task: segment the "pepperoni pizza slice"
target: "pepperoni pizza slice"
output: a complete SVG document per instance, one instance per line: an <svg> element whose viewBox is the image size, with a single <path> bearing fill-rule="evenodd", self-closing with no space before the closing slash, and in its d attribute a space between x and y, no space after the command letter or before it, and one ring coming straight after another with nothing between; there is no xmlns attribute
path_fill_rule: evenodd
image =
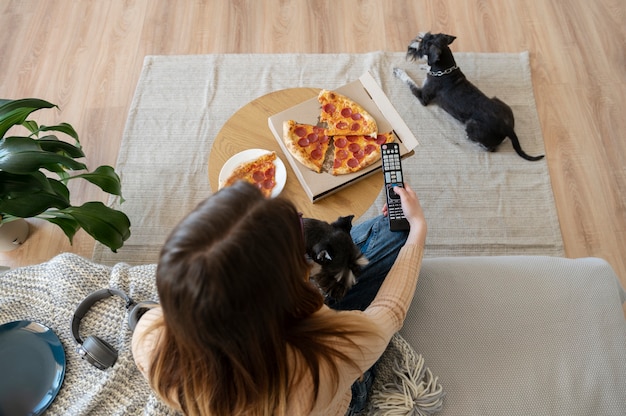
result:
<svg viewBox="0 0 626 416"><path fill-rule="evenodd" d="M360 105L347 97L333 91L325 90L321 90L318 96L318 100L321 106L320 122L325 123L328 136L345 135L370 135L375 136L377 133L377 125L375 119Z"/></svg>
<svg viewBox="0 0 626 416"><path fill-rule="evenodd" d="M307 167L320 174L328 148L330 144L328 135L324 128L307 124L298 123L292 120L288 120L283 123L283 140L287 148L294 158Z"/></svg>
<svg viewBox="0 0 626 416"><path fill-rule="evenodd" d="M394 136L392 132L379 134L375 137L367 135L334 136L334 157L333 166L330 173L334 175L346 174L356 172L380 160L381 156L381 145L387 143L394 142Z"/></svg>
<svg viewBox="0 0 626 416"><path fill-rule="evenodd" d="M276 184L275 171L276 152L270 152L262 155L254 160L245 162L235 168L231 174L224 182L222 187L228 187L241 179L257 186L265 197L270 197L273 190Z"/></svg>

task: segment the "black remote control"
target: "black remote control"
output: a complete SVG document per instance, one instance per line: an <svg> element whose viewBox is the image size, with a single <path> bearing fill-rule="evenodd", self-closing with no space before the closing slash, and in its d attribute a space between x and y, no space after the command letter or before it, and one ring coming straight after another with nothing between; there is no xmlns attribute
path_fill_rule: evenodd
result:
<svg viewBox="0 0 626 416"><path fill-rule="evenodd" d="M381 145L382 157L382 167L384 178L388 211L388 215L391 231L409 230L409 224L403 213L400 197L394 190L395 186L404 187L399 143L389 143Z"/></svg>

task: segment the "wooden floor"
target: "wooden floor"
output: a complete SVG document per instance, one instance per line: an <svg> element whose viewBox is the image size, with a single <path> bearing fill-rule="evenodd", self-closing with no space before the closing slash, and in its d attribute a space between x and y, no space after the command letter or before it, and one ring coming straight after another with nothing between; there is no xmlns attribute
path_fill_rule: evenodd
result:
<svg viewBox="0 0 626 416"><path fill-rule="evenodd" d="M622 0L334 0L210 0L206 1L134 0L3 0L0 4L0 58L0 98L39 97L60 105L60 112L50 112L43 121L68 121L78 129L90 166L115 163L126 118L145 54L270 53L296 52L309 53L388 51L404 51L410 40L420 31L444 32L458 36L452 51L481 52L511 52L530 51L534 88L566 252L569 257L597 256L609 260L626 287L626 52L626 2ZM10 253L0 253L0 265L15 267L42 262L61 252L72 251L90 258L94 241L81 231L70 246L58 228L32 220L34 233L24 246ZM88 185L73 188L75 202L106 198Z"/></svg>

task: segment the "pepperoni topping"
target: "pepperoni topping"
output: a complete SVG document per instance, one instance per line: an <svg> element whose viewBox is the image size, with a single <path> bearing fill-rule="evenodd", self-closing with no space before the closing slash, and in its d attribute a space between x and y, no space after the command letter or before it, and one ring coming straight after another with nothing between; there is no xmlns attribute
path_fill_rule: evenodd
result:
<svg viewBox="0 0 626 416"><path fill-rule="evenodd" d="M324 133L324 129L320 127L316 126L314 127L313 128L313 132L319 135L323 135Z"/></svg>
<svg viewBox="0 0 626 416"><path fill-rule="evenodd" d="M386 136L382 135L378 135L376 139L376 143L380 145L385 144L387 140Z"/></svg>
<svg viewBox="0 0 626 416"><path fill-rule="evenodd" d="M348 135L350 136L346 136L347 140L351 142L356 142L359 138L361 136L353 135Z"/></svg>
<svg viewBox="0 0 626 416"><path fill-rule="evenodd" d="M346 138L340 137L334 141L335 147L340 148L344 148L348 144L348 140Z"/></svg>
<svg viewBox="0 0 626 416"><path fill-rule="evenodd" d="M270 179L266 179L262 184L262 185L265 189L269 189L273 188L274 184L274 181Z"/></svg>
<svg viewBox="0 0 626 416"><path fill-rule="evenodd" d="M314 143L318 141L318 135L315 133L310 133L307 137L309 143Z"/></svg>
<svg viewBox="0 0 626 416"><path fill-rule="evenodd" d="M359 144L357 143L352 143L348 146L348 150L353 153L355 153L361 150L361 148Z"/></svg>
<svg viewBox="0 0 626 416"><path fill-rule="evenodd" d="M376 150L376 146L371 144L368 144L364 149L365 154L368 155L372 153L372 152Z"/></svg>
<svg viewBox="0 0 626 416"><path fill-rule="evenodd" d="M324 135L320 137L319 142L323 144L328 142L329 141L329 137L326 135Z"/></svg>
<svg viewBox="0 0 626 416"><path fill-rule="evenodd" d="M351 116L352 119L356 121L356 120L360 120L362 117L363 116L359 113L353 113Z"/></svg>
<svg viewBox="0 0 626 416"><path fill-rule="evenodd" d="M365 154L363 150L359 150L359 151L353 153L354 158L356 158L358 160L362 160L365 156Z"/></svg>
<svg viewBox="0 0 626 416"><path fill-rule="evenodd" d="M340 161L346 159L349 155L349 154L346 150L342 149L338 151L337 151L335 155L335 159L336 161L338 160Z"/></svg>
<svg viewBox="0 0 626 416"><path fill-rule="evenodd" d="M312 159L317 160L321 159L323 157L323 153L320 147L317 147L312 151L310 155Z"/></svg>
<svg viewBox="0 0 626 416"><path fill-rule="evenodd" d="M333 114L335 112L336 108L332 103L328 103L324 105L323 108L324 111L329 114Z"/></svg>
<svg viewBox="0 0 626 416"><path fill-rule="evenodd" d="M294 133L299 137L304 137L307 133L307 129L301 126L300 126L295 128Z"/></svg>
<svg viewBox="0 0 626 416"><path fill-rule="evenodd" d="M265 172L265 178L269 178L273 177L275 173L275 168L273 167L269 167Z"/></svg>
<svg viewBox="0 0 626 416"><path fill-rule="evenodd" d="M352 132L353 131L356 131L360 129L360 124L358 123L353 123L351 127Z"/></svg>
<svg viewBox="0 0 626 416"><path fill-rule="evenodd" d="M340 167L342 163L340 159L335 158L333 165L333 169L334 167L335 169Z"/></svg>
<svg viewBox="0 0 626 416"><path fill-rule="evenodd" d="M347 165L352 168L354 168L358 166L359 165L359 161L355 158L352 158L347 161Z"/></svg>
<svg viewBox="0 0 626 416"><path fill-rule="evenodd" d="M301 138L298 142L298 144L302 147L307 147L309 144L309 140L306 138Z"/></svg>
<svg viewBox="0 0 626 416"><path fill-rule="evenodd" d="M341 115L346 118L347 118L351 117L352 113L352 111L351 109L346 107L341 110Z"/></svg>
<svg viewBox="0 0 626 416"><path fill-rule="evenodd" d="M336 128L342 130L346 129L348 127L348 123L344 122L345 121L341 121L336 124Z"/></svg>
<svg viewBox="0 0 626 416"><path fill-rule="evenodd" d="M257 183L265 180L265 175L263 172L259 171L255 171L252 176L252 177L256 183L257 181Z"/></svg>

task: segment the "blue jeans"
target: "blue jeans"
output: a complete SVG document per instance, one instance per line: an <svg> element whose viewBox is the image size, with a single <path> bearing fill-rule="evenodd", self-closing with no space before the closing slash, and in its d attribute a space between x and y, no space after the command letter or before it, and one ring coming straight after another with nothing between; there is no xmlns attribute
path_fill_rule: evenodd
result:
<svg viewBox="0 0 626 416"><path fill-rule="evenodd" d="M407 238L408 232L404 231L393 232L389 230L389 222L387 217L379 216L372 219L356 225L351 230L352 239L369 261L358 278L356 283L349 291L343 299L336 301L331 299L327 300L328 306L337 310L365 310L375 297L386 276L396 259ZM352 384L352 398L347 415L357 415L364 410L368 400L368 394L375 376L375 365L364 373L363 377Z"/></svg>

